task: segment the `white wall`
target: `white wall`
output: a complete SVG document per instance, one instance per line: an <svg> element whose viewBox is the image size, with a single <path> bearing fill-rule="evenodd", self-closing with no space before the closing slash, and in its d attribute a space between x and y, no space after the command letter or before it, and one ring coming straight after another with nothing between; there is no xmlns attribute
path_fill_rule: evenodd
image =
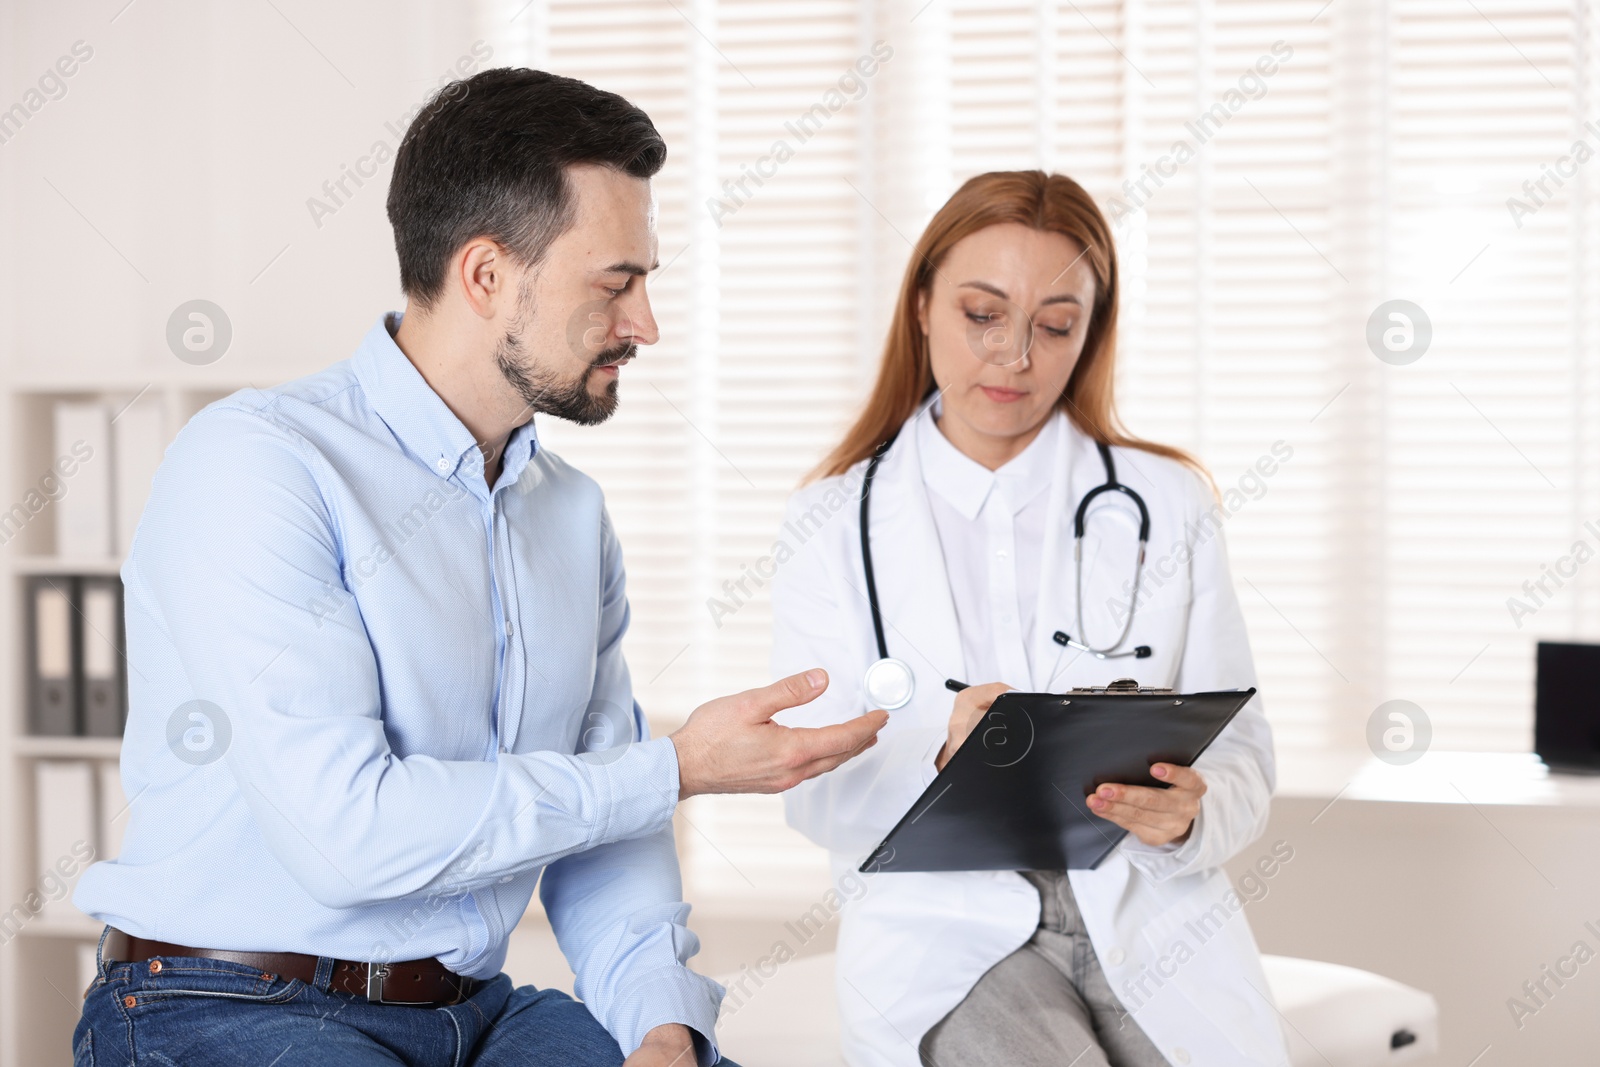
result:
<svg viewBox="0 0 1600 1067"><path fill-rule="evenodd" d="M130 379L183 373L185 381L281 380L345 357L380 311L400 306L396 268L383 205L388 167L316 226L305 202L381 141L394 148L406 117L475 41L465 3L320 3L291 0L242 4L123 0L13 3L5 11L0 108L9 108L78 41L93 53L66 82L66 95L46 102L0 150L0 218L4 218L5 313L0 355L15 378L74 376ZM233 321L233 346L218 364L200 370L181 365L164 345L165 320L176 305L198 296L220 304Z"/></svg>

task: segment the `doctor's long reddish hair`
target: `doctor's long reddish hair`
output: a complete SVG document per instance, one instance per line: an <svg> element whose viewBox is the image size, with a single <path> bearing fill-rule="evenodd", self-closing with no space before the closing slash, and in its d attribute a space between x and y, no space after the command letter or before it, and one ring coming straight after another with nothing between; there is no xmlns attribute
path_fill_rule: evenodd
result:
<svg viewBox="0 0 1600 1067"><path fill-rule="evenodd" d="M1136 448L1181 461L1210 479L1198 461L1180 449L1139 439L1125 431L1116 413L1113 394L1119 293L1116 259L1110 227L1094 201L1080 185L1065 176L1032 170L984 173L966 181L932 218L918 241L904 275L877 379L865 407L840 444L808 476L806 481L844 473L894 435L935 387L926 340L919 326L917 304L949 250L964 237L994 224L1015 223L1066 236L1082 248L1095 276L1095 299L1082 352L1057 405L1080 431L1098 442Z"/></svg>

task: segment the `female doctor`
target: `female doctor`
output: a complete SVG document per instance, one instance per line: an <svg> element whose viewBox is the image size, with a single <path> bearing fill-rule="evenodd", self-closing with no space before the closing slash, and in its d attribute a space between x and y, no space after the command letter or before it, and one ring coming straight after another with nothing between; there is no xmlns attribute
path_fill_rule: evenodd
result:
<svg viewBox="0 0 1600 1067"><path fill-rule="evenodd" d="M906 270L877 381L858 420L788 507L786 540L802 542L774 576L774 672L781 676L822 664L834 683L815 703L784 713L792 724L832 724L906 697L867 753L786 793L788 822L829 850L843 905L837 955L837 992L847 1061L854 1067L1285 1065L1288 1057L1248 923L1222 865L1263 832L1274 775L1270 730L1255 698L1191 768L1157 763L1152 770L1170 789L1106 784L1088 801L1111 834L1129 832L1096 870L870 874L854 873L962 743L1005 688L1056 692L1133 676L1140 684L1195 691L1253 686L1255 673L1208 482L1182 452L1123 432L1113 408L1117 275L1110 228L1090 197L1070 178L1031 171L982 174L963 185L928 224ZM1080 573L1074 562L1074 515L1086 493L1113 481L1085 510ZM1141 515L1130 488L1148 509L1148 558L1140 541ZM870 484L867 539L860 526L862 482ZM876 598L883 635L881 649L870 601ZM974 684L953 696L947 677Z"/></svg>

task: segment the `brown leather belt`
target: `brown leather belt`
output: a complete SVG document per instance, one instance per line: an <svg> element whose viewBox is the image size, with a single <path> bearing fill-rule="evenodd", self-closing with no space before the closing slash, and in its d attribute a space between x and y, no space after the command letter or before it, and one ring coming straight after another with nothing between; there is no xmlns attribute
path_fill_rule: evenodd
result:
<svg viewBox="0 0 1600 1067"><path fill-rule="evenodd" d="M366 998L369 1002L421 1006L446 1006L460 1003L473 995L482 984L480 980L452 973L435 958L383 963L336 960L332 975L331 989ZM313 984L319 956L301 953L240 951L189 947L133 936L109 926L102 948L102 959L109 962L152 960L151 973L159 973L160 963L155 957L203 957L223 960L257 968L265 979L277 975Z"/></svg>

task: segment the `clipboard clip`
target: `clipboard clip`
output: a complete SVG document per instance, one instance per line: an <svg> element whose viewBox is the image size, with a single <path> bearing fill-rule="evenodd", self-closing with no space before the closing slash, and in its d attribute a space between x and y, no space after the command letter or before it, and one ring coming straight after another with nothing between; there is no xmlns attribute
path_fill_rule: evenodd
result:
<svg viewBox="0 0 1600 1067"><path fill-rule="evenodd" d="M1141 687L1134 678L1120 678L1114 680L1105 686L1073 687L1070 692L1076 694L1119 695L1169 694L1173 692L1172 687Z"/></svg>

